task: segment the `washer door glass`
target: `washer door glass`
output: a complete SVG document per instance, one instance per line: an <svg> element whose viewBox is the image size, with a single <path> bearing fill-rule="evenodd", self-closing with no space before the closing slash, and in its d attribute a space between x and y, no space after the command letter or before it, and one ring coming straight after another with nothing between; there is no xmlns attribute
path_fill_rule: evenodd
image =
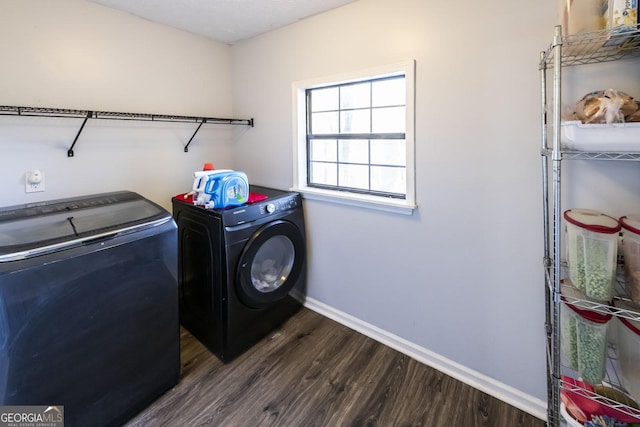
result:
<svg viewBox="0 0 640 427"><path fill-rule="evenodd" d="M251 264L251 281L257 291L264 292L271 292L282 286L287 280L292 270L295 258L295 252L294 245L288 237L280 235L269 238L258 250Z"/></svg>
<svg viewBox="0 0 640 427"><path fill-rule="evenodd" d="M263 308L287 296L295 286L302 274L305 261L305 249L304 236L298 227L290 222L282 220L276 220L265 225L255 232L245 246L239 259L237 275L236 290L240 300L248 306L255 308Z"/></svg>

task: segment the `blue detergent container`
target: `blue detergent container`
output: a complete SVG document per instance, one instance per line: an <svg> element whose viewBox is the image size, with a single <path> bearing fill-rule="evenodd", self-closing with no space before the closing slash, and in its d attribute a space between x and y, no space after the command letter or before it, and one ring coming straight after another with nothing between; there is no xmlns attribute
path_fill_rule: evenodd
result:
<svg viewBox="0 0 640 427"><path fill-rule="evenodd" d="M223 208L243 205L248 202L249 190L248 178L244 172L229 170L213 170L209 171L198 172L195 174L194 189L194 204L198 205L202 205L207 208Z"/></svg>

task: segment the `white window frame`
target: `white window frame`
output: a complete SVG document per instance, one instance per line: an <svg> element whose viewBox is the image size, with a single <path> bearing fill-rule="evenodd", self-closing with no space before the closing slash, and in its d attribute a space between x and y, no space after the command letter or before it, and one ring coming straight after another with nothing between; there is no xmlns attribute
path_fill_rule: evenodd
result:
<svg viewBox="0 0 640 427"><path fill-rule="evenodd" d="M301 193L304 198L320 200L409 215L417 208L415 195L415 60L377 67L364 70L309 80L294 82L292 86L293 134L294 185L292 189ZM310 187L307 184L306 96L306 90L330 85L350 83L360 81L393 76L405 74L406 100L406 198L401 199Z"/></svg>

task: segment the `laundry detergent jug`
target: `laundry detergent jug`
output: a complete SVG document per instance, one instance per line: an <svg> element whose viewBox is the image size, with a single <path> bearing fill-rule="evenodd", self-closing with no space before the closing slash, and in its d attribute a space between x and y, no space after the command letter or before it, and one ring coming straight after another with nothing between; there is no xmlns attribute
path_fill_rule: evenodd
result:
<svg viewBox="0 0 640 427"><path fill-rule="evenodd" d="M194 173L193 195L193 201L194 205L200 205L210 209L215 208L223 208L243 205L248 201L249 187L246 173L232 170L203 170Z"/></svg>

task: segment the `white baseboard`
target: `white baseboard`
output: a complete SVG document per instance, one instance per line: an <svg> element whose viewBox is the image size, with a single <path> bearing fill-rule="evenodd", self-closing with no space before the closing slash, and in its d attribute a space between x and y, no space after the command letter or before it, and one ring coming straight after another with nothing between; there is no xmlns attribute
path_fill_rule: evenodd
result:
<svg viewBox="0 0 640 427"><path fill-rule="evenodd" d="M509 404L542 420L546 420L547 412L547 406L546 402L533 397L514 388L455 362L404 339L312 298L306 297L304 301L304 306L339 323L363 334L402 353L416 360L442 372L462 382Z"/></svg>

